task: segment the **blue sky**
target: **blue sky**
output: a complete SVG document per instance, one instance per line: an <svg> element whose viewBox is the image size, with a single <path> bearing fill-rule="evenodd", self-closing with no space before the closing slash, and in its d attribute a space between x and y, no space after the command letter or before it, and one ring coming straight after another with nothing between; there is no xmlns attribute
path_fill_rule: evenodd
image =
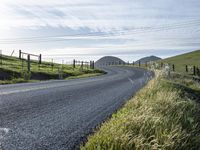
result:
<svg viewBox="0 0 200 150"><path fill-rule="evenodd" d="M159 56L163 58L190 51L200 49L200 0L110 0L35 0L1 0L0 11L0 48L6 54L10 54L14 50L16 56L19 48L24 51L34 53L42 53L44 58L49 61L52 58L59 62L62 60L70 61L74 58L85 60L96 60L101 57L107 55L112 55L117 56L127 61L132 61L144 56L155 55Z"/></svg>

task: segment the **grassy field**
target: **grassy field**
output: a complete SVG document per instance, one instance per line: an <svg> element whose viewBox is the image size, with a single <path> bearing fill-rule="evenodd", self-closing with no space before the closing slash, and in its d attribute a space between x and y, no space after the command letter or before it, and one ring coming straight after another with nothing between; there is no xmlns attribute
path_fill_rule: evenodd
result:
<svg viewBox="0 0 200 150"><path fill-rule="evenodd" d="M3 56L0 61L0 84L18 83L25 82L33 82L41 80L59 79L59 76L62 75L64 79L67 78L76 78L92 76L102 74L103 72L99 70L93 69L89 69L89 67L85 66L84 65L83 70L81 69L80 65L75 67L74 69L72 65L68 65L64 64L63 65L55 63L47 62L41 62L43 63L39 65L37 61L31 61L31 71L29 74L27 71L27 61L25 60L21 60L15 57L11 57L3 55Z"/></svg>
<svg viewBox="0 0 200 150"><path fill-rule="evenodd" d="M172 57L159 61L159 62L168 63L172 65L173 63L175 66L175 71L178 72L186 74L184 73L186 73L185 69L186 70L185 66L187 65L192 69L193 66L199 67L200 69L200 50L196 50L198 51L195 51L188 53ZM191 72L189 68L189 73L191 74L192 72L192 70Z"/></svg>
<svg viewBox="0 0 200 150"><path fill-rule="evenodd" d="M166 78L161 73L157 73L156 77L148 83L148 85L137 93L136 96L126 103L124 107L116 113L98 129L94 135L89 136L88 141L85 145L80 146L82 150L108 150L106 149L115 150L150 150L154 149L171 150L199 150L200 144L200 83L192 79L176 76L176 74L172 74L171 77Z"/></svg>

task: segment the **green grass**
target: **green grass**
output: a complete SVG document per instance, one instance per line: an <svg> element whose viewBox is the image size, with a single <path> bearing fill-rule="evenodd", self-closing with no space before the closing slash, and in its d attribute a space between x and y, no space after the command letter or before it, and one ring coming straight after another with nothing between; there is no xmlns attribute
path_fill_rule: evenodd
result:
<svg viewBox="0 0 200 150"><path fill-rule="evenodd" d="M85 78L91 77L98 76L102 75L102 73L88 73L90 74L85 74L77 76L73 76L66 78L67 80L70 79Z"/></svg>
<svg viewBox="0 0 200 150"><path fill-rule="evenodd" d="M108 150L106 149L115 150L150 150L154 149L171 150L198 150L200 146L200 104L199 106L200 98L200 83L195 81L174 75L167 79L161 75L159 75L149 82L147 86L138 92L134 98L127 102L123 108L116 113L98 129L94 135L90 135L86 144L81 146L81 150Z"/></svg>
<svg viewBox="0 0 200 150"><path fill-rule="evenodd" d="M62 65L60 64L54 63L52 69L52 63L50 62L41 62L43 63L39 65L37 61L31 61L31 72L27 74L27 64L26 60L23 61L15 57L12 57L3 55L2 60L2 66L0 61L0 70L1 76L0 84L20 83L23 82L31 82L39 80L43 80L58 79L60 70L62 69L63 78L73 77L74 78L82 76L89 76L98 75L103 73L105 72L95 69L89 69L88 67L84 66L82 71L80 66L77 65L75 69L74 69L72 65L65 65L67 64Z"/></svg>
<svg viewBox="0 0 200 150"><path fill-rule="evenodd" d="M9 84L23 83L28 83L35 82L39 82L39 80L26 80L23 78L13 78L15 79L7 80L0 80L0 85Z"/></svg>
<svg viewBox="0 0 200 150"><path fill-rule="evenodd" d="M190 67L196 66L200 68L200 50L196 50L198 51L195 51L188 53L176 56L169 58L159 61L160 62L172 64L176 65L175 66L175 70L176 72L185 73L185 69L186 71L185 66L188 65ZM192 73L192 71L189 72Z"/></svg>
<svg viewBox="0 0 200 150"><path fill-rule="evenodd" d="M0 85L6 84L10 84L23 83L38 82L40 81L38 80L26 80L23 78L13 78L15 79L7 80L0 80ZM76 76L71 76L66 78L66 80L76 79L83 78L87 78L91 77L98 76L102 75L104 73L89 73L85 74Z"/></svg>

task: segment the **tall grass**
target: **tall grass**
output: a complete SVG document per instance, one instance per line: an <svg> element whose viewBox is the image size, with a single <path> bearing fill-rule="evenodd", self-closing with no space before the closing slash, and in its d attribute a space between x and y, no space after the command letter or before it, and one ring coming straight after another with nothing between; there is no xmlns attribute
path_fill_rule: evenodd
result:
<svg viewBox="0 0 200 150"><path fill-rule="evenodd" d="M174 150L178 149L188 150L192 149L197 150L200 148L200 107L198 103L192 99L186 93L183 88L178 88L177 85L183 86L178 81L174 82L175 81L164 80L159 74L156 78L149 82L147 86L143 89L120 110L115 114L113 115L111 119L104 123L96 133L88 138L88 142L83 146L81 146L81 150L105 150L109 149L114 150L135 150L148 150L155 149Z"/></svg>

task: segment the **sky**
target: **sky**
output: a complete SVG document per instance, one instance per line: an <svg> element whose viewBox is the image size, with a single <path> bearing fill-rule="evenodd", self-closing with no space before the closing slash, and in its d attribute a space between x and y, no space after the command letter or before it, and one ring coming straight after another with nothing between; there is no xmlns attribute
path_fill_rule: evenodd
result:
<svg viewBox="0 0 200 150"><path fill-rule="evenodd" d="M43 58L47 61L53 59L59 63L63 60L67 63L73 59L86 60L96 60L104 56L110 55L119 57L126 61L134 61L145 56L155 55L164 58L191 51L200 49L200 0L100 0L25 0L0 0L0 48L4 54L11 55L13 50L16 57L19 49L25 52L37 54L41 53Z"/></svg>

